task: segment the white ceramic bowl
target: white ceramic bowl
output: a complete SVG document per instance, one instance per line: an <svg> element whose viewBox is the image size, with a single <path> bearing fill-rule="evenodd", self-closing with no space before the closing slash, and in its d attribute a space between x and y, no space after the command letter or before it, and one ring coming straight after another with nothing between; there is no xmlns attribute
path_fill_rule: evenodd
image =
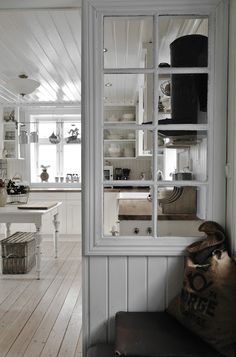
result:
<svg viewBox="0 0 236 357"><path fill-rule="evenodd" d="M114 157L119 157L121 153L121 150L120 145L112 144L111 144L108 149L109 156Z"/></svg>
<svg viewBox="0 0 236 357"><path fill-rule="evenodd" d="M135 117L134 114L135 113L124 113L122 116L122 120L127 121L133 121Z"/></svg>

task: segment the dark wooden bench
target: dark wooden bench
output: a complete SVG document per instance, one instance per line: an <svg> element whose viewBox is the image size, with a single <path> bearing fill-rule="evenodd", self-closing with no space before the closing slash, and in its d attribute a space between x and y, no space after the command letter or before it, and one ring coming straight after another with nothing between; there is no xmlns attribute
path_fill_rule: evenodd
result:
<svg viewBox="0 0 236 357"><path fill-rule="evenodd" d="M112 357L116 356L149 357L224 357L218 352L184 327L179 323L175 319L165 312L119 312L116 314L115 333L115 345L100 344L90 347L88 351L87 357Z"/></svg>

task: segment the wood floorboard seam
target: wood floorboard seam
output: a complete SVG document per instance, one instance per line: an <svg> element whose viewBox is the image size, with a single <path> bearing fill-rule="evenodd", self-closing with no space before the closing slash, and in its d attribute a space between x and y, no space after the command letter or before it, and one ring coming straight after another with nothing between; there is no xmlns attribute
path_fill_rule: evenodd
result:
<svg viewBox="0 0 236 357"><path fill-rule="evenodd" d="M60 265L56 267L55 270L55 275L49 279L48 285L46 284L44 293L42 295L39 299L39 300L35 302L35 305L29 313L29 315L22 327L21 329L15 337L8 349L8 351L5 351L3 355L1 352L1 357L2 357L8 354L8 353L20 334L21 334L21 332L27 324L32 315L39 305L45 295L55 280L59 275L63 268L63 267L66 263L67 258L72 254L74 250L74 246L73 246L68 249L68 250L64 260L59 263L56 264ZM11 323L9 327L7 328L11 330ZM27 301L25 305L23 305L23 311L24 309L24 308L27 303ZM7 356L12 357L14 357L10 354ZM44 266L46 272L46 269L47 263L46 266ZM48 267L52 266L49 263ZM21 312L22 311L19 311L19 315ZM1 344L0 342L0 346L1 348ZM1 320L0 322L1 324Z"/></svg>

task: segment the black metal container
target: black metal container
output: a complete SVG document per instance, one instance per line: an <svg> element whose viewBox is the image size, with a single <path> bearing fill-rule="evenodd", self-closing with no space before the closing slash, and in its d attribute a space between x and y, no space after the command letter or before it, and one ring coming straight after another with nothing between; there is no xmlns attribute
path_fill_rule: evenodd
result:
<svg viewBox="0 0 236 357"><path fill-rule="evenodd" d="M207 111L207 74L173 74L171 77L171 99L172 121L173 124L188 124L205 123L207 119L206 113ZM172 67L207 67L208 63L208 37L201 35L189 35L178 38L170 44L171 64Z"/></svg>

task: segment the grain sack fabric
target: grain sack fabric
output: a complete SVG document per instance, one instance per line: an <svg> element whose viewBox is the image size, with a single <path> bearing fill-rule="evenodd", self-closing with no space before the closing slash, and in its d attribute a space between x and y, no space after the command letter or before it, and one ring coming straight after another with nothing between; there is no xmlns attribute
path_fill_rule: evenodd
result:
<svg viewBox="0 0 236 357"><path fill-rule="evenodd" d="M194 243L187 248L188 256L186 259L184 273L182 292L169 304L167 311L186 327L198 335L205 341L212 345L216 349L226 356L236 343L236 267L235 263L224 249L224 238L221 231L207 232L207 238L201 241Z"/></svg>

